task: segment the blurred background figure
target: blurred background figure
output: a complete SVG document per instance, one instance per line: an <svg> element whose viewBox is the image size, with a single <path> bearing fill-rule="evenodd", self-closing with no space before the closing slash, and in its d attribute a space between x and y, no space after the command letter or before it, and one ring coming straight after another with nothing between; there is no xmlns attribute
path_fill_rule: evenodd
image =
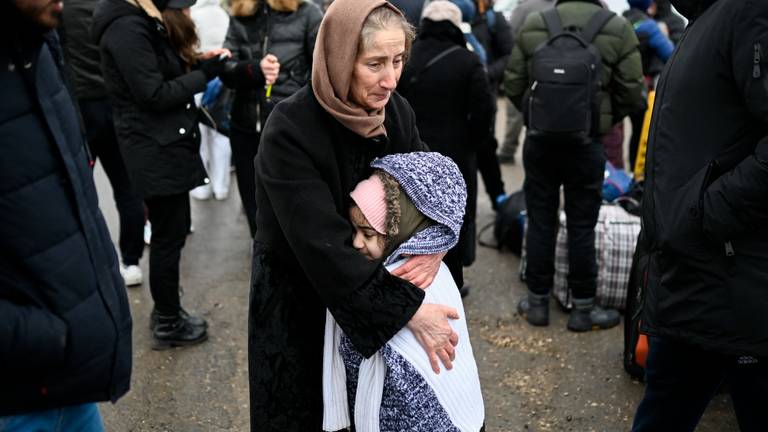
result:
<svg viewBox="0 0 768 432"><path fill-rule="evenodd" d="M192 190L190 194L194 199L205 200L213 197L218 200L226 199L229 193L231 152L229 138L214 128L204 124L200 124L201 143L200 152L201 158L208 174L209 182ZM227 13L221 6L220 0L199 0L191 9L191 16L196 28L200 41L200 51L205 52L220 48L224 43L230 19ZM219 91L219 95L223 94Z"/></svg>
<svg viewBox="0 0 768 432"><path fill-rule="evenodd" d="M225 45L233 54L232 61L221 78L224 84L235 91L231 114L230 139L239 191L249 226L251 237L256 234L256 207L254 158L257 153L262 129L275 104L293 94L309 81L315 40L322 15L320 9L313 3L300 0L234 0L232 4L232 19L226 38Z"/></svg>
<svg viewBox="0 0 768 432"><path fill-rule="evenodd" d="M127 286L136 286L143 283L143 275L139 263L144 248L143 235L145 215L142 198L133 188L120 151L114 126L113 115L101 71L101 62L99 49L90 34L93 12L99 0L68 0L67 5L62 12L61 40L67 62L71 85L79 106L90 150L94 161L99 160L110 182L120 221L119 246L122 263L120 271Z"/></svg>
<svg viewBox="0 0 768 432"><path fill-rule="evenodd" d="M144 198L152 228L150 259L150 290L155 304L149 319L157 349L201 343L207 339L207 323L201 318L189 315L180 305L179 269L181 254L190 226L189 190L204 183L206 174L199 153L198 111L193 97L204 90L208 82L224 70L226 50L221 49L199 54L197 50L198 40L189 10L195 0L141 0L136 4L120 0L102 0L94 13L93 34L99 41L102 57L102 72L113 104L118 141L134 185Z"/></svg>
<svg viewBox="0 0 768 432"><path fill-rule="evenodd" d="M464 283L463 268L467 263L465 258L471 254L473 261L476 238L475 222L477 202L477 168L478 148L486 143L491 130L495 103L485 70L478 57L468 50L461 29L461 13L457 6L448 1L435 0L425 8L420 31L413 47L411 55L397 89L410 103L416 115L416 121L421 138L432 150L449 157L458 165L467 184L468 194L465 217L458 244L448 252L444 260L463 296L468 295L469 289Z"/></svg>
<svg viewBox="0 0 768 432"><path fill-rule="evenodd" d="M403 13L410 24L415 27L419 26L425 4L425 0L390 0L390 3L399 9Z"/></svg>
<svg viewBox="0 0 768 432"><path fill-rule="evenodd" d="M507 120L506 118L507 127L505 137L498 154L499 163L516 164L516 155L520 142L520 137L523 126L523 119L522 114L507 98ZM554 7L555 0L520 0L513 10L509 23L509 28L514 40L518 31L527 18L529 14L545 10Z"/></svg>
<svg viewBox="0 0 768 432"><path fill-rule="evenodd" d="M640 43L639 48L641 56L646 88L645 94L647 99L648 92L654 89L656 79L661 73L665 64L672 54L674 46L668 36L668 28L666 24L657 22L651 17L651 13L656 13L658 4L653 0L628 0L630 8L622 14L633 26ZM645 111L630 114L632 126L632 135L630 139L629 154L630 169L634 169L637 154L645 115Z"/></svg>

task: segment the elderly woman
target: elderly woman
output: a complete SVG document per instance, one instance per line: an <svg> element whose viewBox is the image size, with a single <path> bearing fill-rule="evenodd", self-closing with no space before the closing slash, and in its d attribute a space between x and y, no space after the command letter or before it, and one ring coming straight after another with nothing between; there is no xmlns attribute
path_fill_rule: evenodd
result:
<svg viewBox="0 0 768 432"><path fill-rule="evenodd" d="M252 431L310 431L322 428L322 374L325 309L328 308L357 351L369 358L403 327L411 329L425 350L434 371L439 372L438 358L449 370L458 338L447 320L459 318L454 309L439 305L422 303L424 292L416 286L427 287L436 275L443 255L415 256L391 275L379 261L369 261L352 246L352 227L347 217L351 201L349 194L360 181L371 176L370 162L376 157L425 149L416 129L414 114L405 100L394 92L413 38L413 30L398 10L383 0L336 0L330 7L320 27L314 54L311 86L306 86L276 106L265 126L259 154L256 159L258 215L253 257L253 270L249 317L249 364Z"/></svg>

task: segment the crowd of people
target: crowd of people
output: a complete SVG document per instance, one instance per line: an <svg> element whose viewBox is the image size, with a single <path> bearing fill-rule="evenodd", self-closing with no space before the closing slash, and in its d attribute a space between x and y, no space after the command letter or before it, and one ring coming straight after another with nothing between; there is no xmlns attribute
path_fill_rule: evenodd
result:
<svg viewBox="0 0 768 432"><path fill-rule="evenodd" d="M741 430L764 429L761 410L768 400L768 296L765 292L768 237L768 56L768 3L742 0L630 0L622 17L598 0L520 0L509 21L487 0L115 0L0 0L0 80L6 96L0 110L0 184L0 432L47 430L98 432L104 430L96 402L118 400L130 390L133 320L146 319L156 351L206 342L210 323L181 307L180 260L191 224L190 198L228 200L232 166L253 247L248 322L250 429L261 431L484 431L484 402L461 299L471 292L463 271L475 261L478 176L495 212L508 202L499 163L516 163L521 134L526 216L526 296L516 300L518 314L532 326L547 326L555 273L555 246L562 205L566 217L569 285L573 305L566 328L574 332L609 329L621 323L619 311L598 304L595 238L606 164L643 173L642 228L635 256L643 259L641 329L649 338L645 393L634 418L633 431L693 431L713 394L727 381ZM98 159L111 183L120 223L117 254L99 208L92 172ZM148 283L154 306L148 317L131 317L126 287L143 285L144 225L151 224ZM494 124L499 96L506 98L507 133L500 147ZM623 154L624 133L630 134L628 155Z"/></svg>

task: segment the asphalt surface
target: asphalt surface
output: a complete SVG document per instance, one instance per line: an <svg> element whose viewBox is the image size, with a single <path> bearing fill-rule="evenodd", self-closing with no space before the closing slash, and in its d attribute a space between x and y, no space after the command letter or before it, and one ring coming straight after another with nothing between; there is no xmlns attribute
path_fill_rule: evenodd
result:
<svg viewBox="0 0 768 432"><path fill-rule="evenodd" d="M182 260L183 305L188 311L201 314L210 323L210 339L200 346L156 352L152 350L148 319L152 304L147 281L149 248L141 261L146 283L127 290L134 320L133 343L134 364L131 391L114 405L101 404L106 431L123 432L156 431L190 432L225 431L248 431L247 344L247 306L250 271L250 242L233 175L230 197L223 201L192 201L193 234L188 237ZM465 303L472 345L478 365L485 402L487 431L629 431L637 404L642 397L643 385L630 379L621 366L623 335L621 328L575 335L564 328L568 316L551 301L551 325L545 328L532 328L515 313L516 302L525 292L525 285L518 280L519 259L511 254L478 246L476 263L466 271L466 280L473 288ZM709 406L697 432L738 431L729 398L718 394ZM116 245L118 221L108 182L101 168L97 166L96 179L102 208ZM518 190L522 186L523 170L519 164L502 166L507 192ZM479 228L494 219L489 198L480 189L477 222ZM499 133L504 128L499 120Z"/></svg>

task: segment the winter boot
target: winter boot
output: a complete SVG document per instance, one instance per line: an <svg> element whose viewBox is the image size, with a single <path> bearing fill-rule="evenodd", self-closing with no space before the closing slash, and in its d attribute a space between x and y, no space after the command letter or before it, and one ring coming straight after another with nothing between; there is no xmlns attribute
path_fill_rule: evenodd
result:
<svg viewBox="0 0 768 432"><path fill-rule="evenodd" d="M586 299L573 299L573 308L570 314L567 325L568 330L576 332L584 332L594 330L608 329L617 326L620 322L620 316L618 311L613 309L604 309L595 304L595 297Z"/></svg>
<svg viewBox="0 0 768 432"><path fill-rule="evenodd" d="M158 313L156 316L157 321L152 330L155 342L152 348L155 350L163 350L175 347L194 345L203 342L208 339L207 328L207 323L202 319L198 317L182 316L181 312L173 315L163 315ZM204 325L195 325L195 323L202 324Z"/></svg>
<svg viewBox="0 0 768 432"><path fill-rule="evenodd" d="M179 314L182 318L187 320L191 325L199 327L203 327L208 328L208 324L203 318L189 315L182 307L179 312ZM150 331L154 330L155 326L157 325L158 319L158 314L157 310L153 307L150 315L149 326Z"/></svg>
<svg viewBox="0 0 768 432"><path fill-rule="evenodd" d="M517 307L518 314L525 318L528 323L534 326L547 326L549 323L549 295L547 294L543 295L535 294L529 291L527 296L520 300Z"/></svg>

